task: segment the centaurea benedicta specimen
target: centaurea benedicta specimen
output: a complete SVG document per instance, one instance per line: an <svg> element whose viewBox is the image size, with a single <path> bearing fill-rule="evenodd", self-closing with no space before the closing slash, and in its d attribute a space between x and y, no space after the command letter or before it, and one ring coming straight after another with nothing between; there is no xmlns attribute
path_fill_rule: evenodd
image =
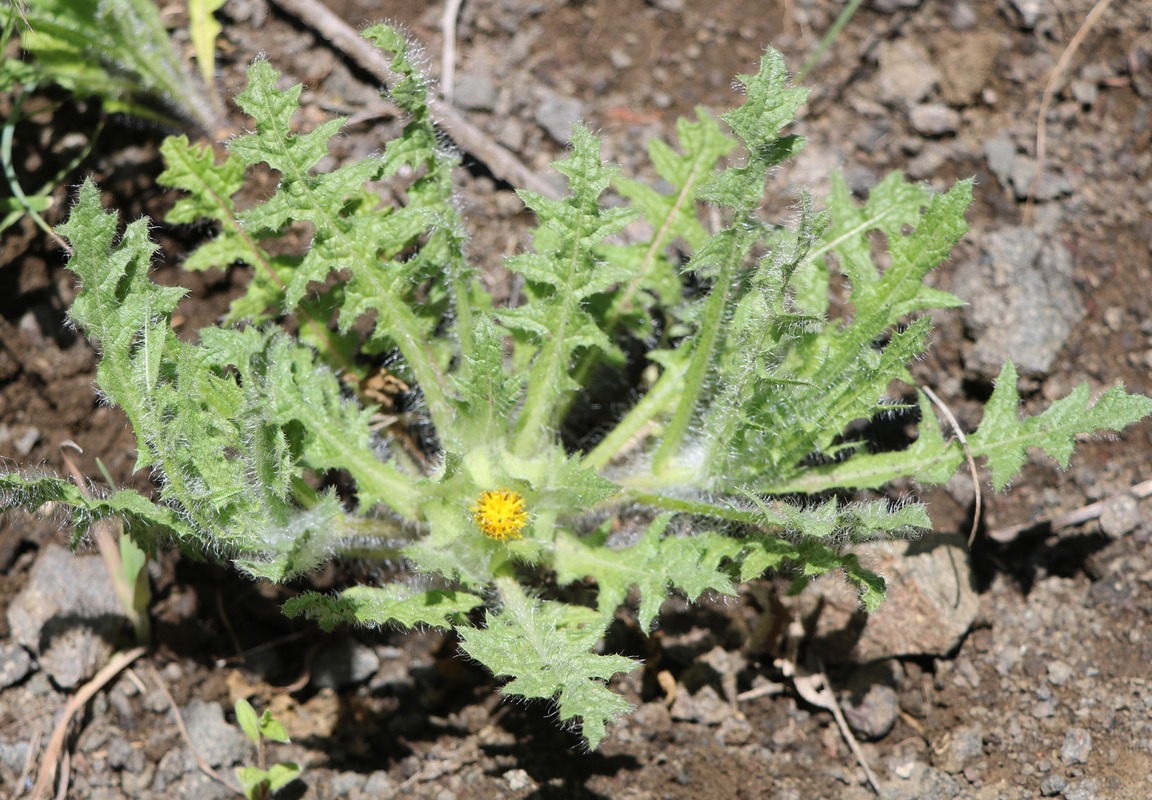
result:
<svg viewBox="0 0 1152 800"><path fill-rule="evenodd" d="M899 477L933 485L947 481L966 457L959 443L945 439L930 402L912 388L895 408L886 398L929 343L929 310L960 305L961 299L924 283L965 232L970 180L940 194L891 174L860 203L837 178L825 213L802 195L794 227L767 226L760 207L768 173L804 143L784 131L806 94L789 86L782 58L769 51L755 76L741 76L745 103L722 117L731 135L704 110L678 124L679 151L655 141L649 151L667 194L622 178L601 162L599 141L576 125L569 156L553 165L569 182L562 199L519 192L539 220L530 249L506 261L524 287L516 307L497 306L469 264L451 176L459 160L443 149L425 102L427 87L396 30L381 25L364 33L393 56L392 101L410 120L381 154L319 172L342 119L296 134L299 86L283 89L267 60L254 63L238 104L255 119L254 132L231 139L225 160L179 136L165 141L163 183L183 192L166 220L215 233L184 262L189 270L249 264L254 276L224 322L182 340L170 323L184 290L151 283L148 220L132 222L121 238L92 181L86 182L62 232L74 249L68 264L81 283L69 317L101 346L98 388L125 412L137 435L138 465L159 478L158 498L126 490L91 498L65 478L0 473L0 489L9 505L71 507L78 536L99 518L115 514L147 549L164 540L218 558L262 579L285 581L342 555L409 563L403 580L298 595L284 609L321 623L454 629L465 653L508 681L505 694L552 699L593 748L628 704L606 681L638 663L602 650L601 638L622 604L638 597L637 620L648 631L669 591L730 593L769 570L790 569L801 582L836 569L858 588L864 608L880 606L885 584L850 552L855 542L914 533L932 525L924 506L909 499L843 502L848 489L878 489ZM1001 488L1021 469L1032 446L1067 464L1077 436L1127 426L1152 412L1152 400L1113 387L1093 402L1085 385L1035 417L1020 419L1015 367L1007 363L967 448ZM380 438L372 411L345 392L384 360L398 379L419 392L407 423L435 436ZM648 363L616 407L601 410L599 436L565 448L557 431L595 406L590 389L629 354ZM904 450L873 452L845 432L896 411L919 417L919 437ZM558 599L557 586L594 581L595 608ZM316 479L336 469L356 488L352 505ZM829 314L829 286L848 287L851 314ZM265 187L269 169L279 175L274 193L242 192L250 170ZM697 203L709 204L723 220L717 231L703 228ZM381 201L379 182L397 182L398 207ZM302 228L312 232L303 252L287 252ZM626 237L616 235L641 215L648 225ZM627 201L601 202L610 185Z"/></svg>

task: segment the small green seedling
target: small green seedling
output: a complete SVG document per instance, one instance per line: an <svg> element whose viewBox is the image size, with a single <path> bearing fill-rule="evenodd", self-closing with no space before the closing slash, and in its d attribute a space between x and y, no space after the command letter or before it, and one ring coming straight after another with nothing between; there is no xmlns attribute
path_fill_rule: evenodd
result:
<svg viewBox="0 0 1152 800"><path fill-rule="evenodd" d="M965 460L965 446L946 438L926 394L916 390L908 366L929 347L930 311L964 303L925 281L965 233L973 182L963 180L942 194L892 173L860 200L836 177L824 212L801 194L789 226L765 223L761 205L768 175L804 145L786 130L807 94L789 85L782 57L769 51L756 74L741 76L744 103L717 120L704 110L678 124L678 147L652 142L649 153L666 192L622 177L600 160L600 143L586 127L574 127L570 154L552 166L569 184L560 200L521 190L519 197L537 215L531 249L506 260L522 287L517 305L498 305L468 261L467 236L452 183L459 158L444 148L425 103L428 89L397 30L379 25L364 34L392 56L391 101L409 117L402 134L376 155L321 172L340 119L297 133L299 86L283 88L271 63L257 59L236 102L253 120L251 132L231 139L225 159L181 136L165 141L162 183L181 193L166 221L213 233L185 259L187 270L251 266L253 277L223 323L177 337L170 320L185 291L149 280L154 245L145 219L120 228L88 180L60 233L74 248L68 266L81 282L69 319L100 343L97 382L103 399L122 408L137 436L137 469L148 469L160 485L155 498L126 490L90 499L68 481L41 474L0 473L0 489L9 505L67 507L78 537L102 516L117 515L146 548L165 541L231 563L254 578L285 582L338 557L406 564L402 573L380 569L381 582L293 596L283 610L331 629L339 624L454 629L465 654L504 678L505 695L550 700L593 748L629 703L606 684L640 662L602 649L603 635L632 596L640 628L650 631L669 592L735 594L738 583L783 570L799 585L834 571L857 587L863 608L875 611L884 599L885 585L851 550L870 539L912 536L932 526L925 506L909 496L851 501L858 490L879 490L894 479L943 484ZM999 490L1022 469L1031 447L1067 466L1077 436L1125 428L1152 413L1152 400L1114 386L1095 398L1085 384L1034 417L1021 418L1014 366L1006 363L966 450L986 463ZM919 424L919 437L903 448L874 451L854 430L896 412ZM386 367L403 403L387 410L353 393ZM597 588L594 603L576 603L573 583ZM603 381L617 380L616 404L604 404ZM699 206L711 205L719 225L705 228ZM403 203L383 202L379 185L390 184ZM255 176L273 193L240 191ZM574 421L591 416L597 424L573 435Z"/></svg>
<svg viewBox="0 0 1152 800"><path fill-rule="evenodd" d="M298 764L291 762L279 762L266 769L265 742L289 743L289 738L283 726L275 720L267 709L258 717L252 705L245 698L235 702L236 721L257 749L257 766L236 767L236 774L247 800L268 800L278 791L300 776L302 769Z"/></svg>

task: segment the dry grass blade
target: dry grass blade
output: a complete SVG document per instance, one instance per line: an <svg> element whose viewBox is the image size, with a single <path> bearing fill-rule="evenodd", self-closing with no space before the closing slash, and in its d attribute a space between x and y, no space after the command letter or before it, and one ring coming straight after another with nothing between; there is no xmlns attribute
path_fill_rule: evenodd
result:
<svg viewBox="0 0 1152 800"><path fill-rule="evenodd" d="M69 700L51 737L42 759L31 795L32 800L40 800L52 782L63 752L70 724L74 716L114 677L147 651L144 647L137 648L114 655L104 667Z"/></svg>
<svg viewBox="0 0 1152 800"><path fill-rule="evenodd" d="M920 387L938 409L943 413L957 437L964 451L975 494L973 518L967 545L971 548L975 539L982 513L982 491L974 459L964 433L957 420L950 410L929 387Z"/></svg>
<svg viewBox="0 0 1152 800"><path fill-rule="evenodd" d="M445 103L449 105L453 105L454 87L454 77L456 65L456 49L457 39L456 32L459 14L463 0L447 0L443 14L441 24L443 39L441 79L441 94Z"/></svg>

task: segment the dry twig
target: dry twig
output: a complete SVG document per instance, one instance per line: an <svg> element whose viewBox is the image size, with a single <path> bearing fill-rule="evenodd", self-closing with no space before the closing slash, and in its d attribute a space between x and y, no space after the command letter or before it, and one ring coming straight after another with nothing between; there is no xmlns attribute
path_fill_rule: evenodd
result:
<svg viewBox="0 0 1152 800"><path fill-rule="evenodd" d="M559 196L555 187L534 172L514 155L465 118L453 108L428 97L430 112L446 133L451 136L460 147L484 163L495 176L515 186L528 189L556 200ZM317 0L273 0L274 4L313 28L318 35L388 86L393 85L398 77L391 69L384 55L355 31L352 27Z"/></svg>
<svg viewBox="0 0 1152 800"><path fill-rule="evenodd" d="M114 655L104 667L74 695L68 701L50 739L39 768L36 781L31 794L31 800L40 800L51 783L62 755L70 724L73 718L88 702L93 696L121 671L146 652L146 648L139 647ZM62 782L67 783L66 775ZM61 773L68 772L65 767Z"/></svg>
<svg viewBox="0 0 1152 800"><path fill-rule="evenodd" d="M1092 503L1073 510L1049 517L1041 517L1026 523L1007 527L988 532L987 537L995 542L1005 543L1013 541L1023 532L1046 525L1054 530L1076 526L1100 517L1106 507L1115 497ZM1141 499L1152 496L1152 479L1133 486L1125 493L1137 499Z"/></svg>
<svg viewBox="0 0 1152 800"><path fill-rule="evenodd" d="M822 665L817 665L819 671L813 672L801 666L798 656L799 644L806 634L802 622L794 619L789 626L788 639L785 655L776 661L784 675L791 680L798 693L807 703L831 712L845 741L863 770L870 785L879 798L884 796L878 779L870 767L864 754L848 725Z"/></svg>
<svg viewBox="0 0 1152 800"><path fill-rule="evenodd" d="M464 0L446 0L441 23L443 40L441 78L441 95L445 103L449 106L453 106L454 86L454 77L456 65L456 34L459 12Z"/></svg>

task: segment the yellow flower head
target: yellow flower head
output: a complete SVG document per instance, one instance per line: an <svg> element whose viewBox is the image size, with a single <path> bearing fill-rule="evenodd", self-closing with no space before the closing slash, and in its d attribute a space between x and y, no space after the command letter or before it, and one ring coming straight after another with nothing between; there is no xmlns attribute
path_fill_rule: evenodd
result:
<svg viewBox="0 0 1152 800"><path fill-rule="evenodd" d="M484 535L490 538L501 541L521 538L528 519L528 513L525 509L523 497L516 491L505 489L483 491L471 509L474 521Z"/></svg>

